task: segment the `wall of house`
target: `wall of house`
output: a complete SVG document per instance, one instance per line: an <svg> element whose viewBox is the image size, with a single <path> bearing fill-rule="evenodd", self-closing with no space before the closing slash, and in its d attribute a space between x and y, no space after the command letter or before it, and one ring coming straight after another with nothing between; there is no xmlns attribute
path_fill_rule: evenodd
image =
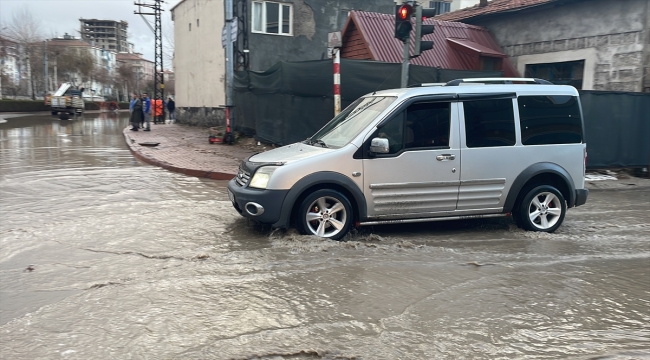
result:
<svg viewBox="0 0 650 360"><path fill-rule="evenodd" d="M648 34L650 0L589 0L561 6L535 10L531 10L513 15L502 15L483 20L469 20L465 22L487 27L517 69L523 76L526 65L530 64L584 60L585 64L583 90L644 91L643 73L649 74L648 65L649 60L648 50L650 38Z"/></svg>
<svg viewBox="0 0 650 360"><path fill-rule="evenodd" d="M356 27L354 23L349 24L350 28L346 33L342 42L345 46L341 48L341 58L345 58L361 60L372 60L373 58L367 46L362 37L360 30Z"/></svg>
<svg viewBox="0 0 650 360"><path fill-rule="evenodd" d="M174 53L175 96L176 106L180 108L191 108L214 107L225 104L225 88L224 84L225 62L225 52L221 44L221 34L224 23L224 6L222 1L206 0L184 0L173 11L175 48Z"/></svg>
<svg viewBox="0 0 650 360"><path fill-rule="evenodd" d="M336 1L326 0L282 0L273 2L289 3L293 4L293 32L292 36L271 34L249 33L249 48L250 70L262 71L267 69L279 61L295 61L318 60L327 57L327 33L342 30L350 10L358 10L378 12L390 14L394 12L395 0L340 0ZM249 2L249 29L252 29L252 4Z"/></svg>
<svg viewBox="0 0 650 360"><path fill-rule="evenodd" d="M453 0L450 7L450 11L454 11L476 5L479 3L479 0Z"/></svg>

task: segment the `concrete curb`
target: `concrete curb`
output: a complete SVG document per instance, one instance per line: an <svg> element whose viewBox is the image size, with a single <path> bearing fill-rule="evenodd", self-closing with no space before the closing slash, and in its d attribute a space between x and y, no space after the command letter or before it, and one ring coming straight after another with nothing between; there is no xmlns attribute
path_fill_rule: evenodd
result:
<svg viewBox="0 0 650 360"><path fill-rule="evenodd" d="M157 166L173 172L180 173L189 176L212 179L215 180L230 180L236 176L236 173L230 173L214 171L209 171L176 166L165 161L148 156L140 152L139 150L142 146L129 136L128 129L128 127L122 131L125 138L125 141L135 158L151 165Z"/></svg>

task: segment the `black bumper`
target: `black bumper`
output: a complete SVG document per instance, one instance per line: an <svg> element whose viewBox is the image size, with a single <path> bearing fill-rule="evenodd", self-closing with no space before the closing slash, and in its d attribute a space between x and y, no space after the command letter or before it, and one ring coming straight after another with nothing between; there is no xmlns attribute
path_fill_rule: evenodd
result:
<svg viewBox="0 0 650 360"><path fill-rule="evenodd" d="M280 218L281 211L284 200L289 190L267 190L242 187L236 184L235 179L232 179L228 184L228 188L231 192L234 198L233 205L238 212L243 216L264 224L275 224ZM255 216L246 211L246 205L250 202L258 204L264 209L262 214Z"/></svg>
<svg viewBox="0 0 650 360"><path fill-rule="evenodd" d="M589 191L588 189L576 189L575 207L576 206L584 205L586 202L588 197Z"/></svg>

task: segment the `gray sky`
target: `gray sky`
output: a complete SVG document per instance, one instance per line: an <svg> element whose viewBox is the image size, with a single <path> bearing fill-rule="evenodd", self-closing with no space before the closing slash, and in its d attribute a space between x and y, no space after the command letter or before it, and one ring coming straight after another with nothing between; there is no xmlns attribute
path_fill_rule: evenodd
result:
<svg viewBox="0 0 650 360"><path fill-rule="evenodd" d="M144 58L154 61L154 37L152 32L145 23L141 16L133 13L138 8L134 4L134 0L0 0L0 29L11 21L13 13L26 7L41 24L41 29L46 37L61 36L66 32L76 37L80 37L79 33L80 27L79 18L90 18L127 21L129 25L128 30L129 41L135 44L135 51L144 54ZM181 0L165 0L162 22L163 30L163 35L173 36L173 24L169 10ZM153 27L153 16L145 16ZM165 68L171 68L171 64L164 58ZM150 0L139 0L136 2L147 3L154 3Z"/></svg>

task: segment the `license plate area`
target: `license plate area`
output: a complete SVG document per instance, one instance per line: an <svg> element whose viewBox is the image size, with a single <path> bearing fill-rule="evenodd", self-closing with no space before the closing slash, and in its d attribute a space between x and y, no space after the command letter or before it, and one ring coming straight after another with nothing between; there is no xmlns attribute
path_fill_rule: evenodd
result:
<svg viewBox="0 0 650 360"><path fill-rule="evenodd" d="M235 203L235 199L234 195L230 189L227 189L228 196L230 200L233 204Z"/></svg>

